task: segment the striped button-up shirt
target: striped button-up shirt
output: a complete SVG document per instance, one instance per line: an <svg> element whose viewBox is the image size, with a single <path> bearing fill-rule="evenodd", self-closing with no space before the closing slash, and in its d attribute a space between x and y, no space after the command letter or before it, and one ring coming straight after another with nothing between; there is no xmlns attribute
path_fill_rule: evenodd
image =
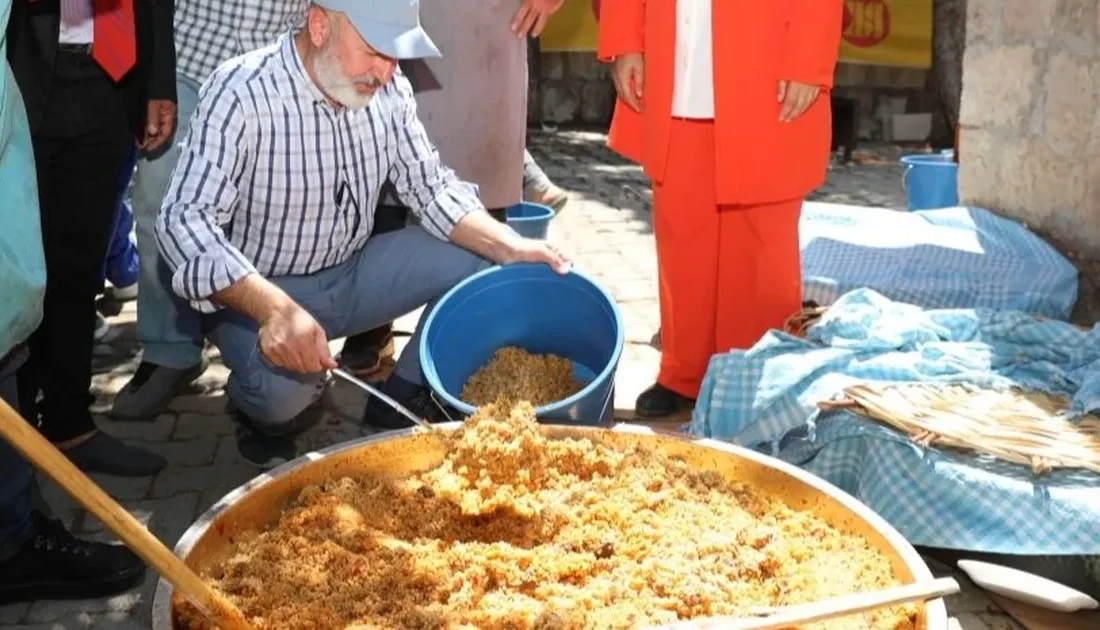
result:
<svg viewBox="0 0 1100 630"><path fill-rule="evenodd" d="M481 207L476 186L459 180L453 171L442 164L417 115L411 85L401 73L377 92L367 109L334 108L307 74L292 37L289 33L273 45L231 60L217 69L200 91L199 100L157 223L157 241L173 273L173 289L201 311L213 312L210 296L255 271L266 277L309 274L343 263L364 246L373 227L374 210L387 180L427 231L444 241L464 215Z"/></svg>
<svg viewBox="0 0 1100 630"><path fill-rule="evenodd" d="M271 44L282 34L299 28L303 23L310 0L176 0L174 21L178 72L200 86L218 66L229 59Z"/></svg>

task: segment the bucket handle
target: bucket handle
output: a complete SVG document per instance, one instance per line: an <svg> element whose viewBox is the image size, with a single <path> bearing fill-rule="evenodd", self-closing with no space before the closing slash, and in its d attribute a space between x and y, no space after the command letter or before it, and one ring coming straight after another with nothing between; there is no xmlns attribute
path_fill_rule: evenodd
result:
<svg viewBox="0 0 1100 630"><path fill-rule="evenodd" d="M908 181L910 172L913 168L913 164L906 164L902 176L902 181L903 191L908 191Z"/></svg>
<svg viewBox="0 0 1100 630"><path fill-rule="evenodd" d="M447 410L446 406L437 396L436 391L429 391L429 394L432 401L442 414L451 422L458 422L450 414Z"/></svg>

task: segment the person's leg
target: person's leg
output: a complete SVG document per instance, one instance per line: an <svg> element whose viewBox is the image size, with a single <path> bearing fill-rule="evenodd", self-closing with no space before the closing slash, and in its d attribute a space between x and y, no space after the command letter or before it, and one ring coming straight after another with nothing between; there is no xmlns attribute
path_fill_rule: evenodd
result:
<svg viewBox="0 0 1100 630"><path fill-rule="evenodd" d="M383 361L392 358L395 352L393 328L391 321L370 330L349 336L336 360L348 371L367 381L375 381L383 368ZM408 222L408 209L398 205L379 204L375 213L372 237L406 228Z"/></svg>
<svg viewBox="0 0 1100 630"><path fill-rule="evenodd" d="M661 322L661 363L657 384L639 396L635 412L642 417L664 417L690 407L697 394L707 365L715 347L715 314L718 273L719 217L716 201L713 124L708 122L673 120L668 167L663 182L654 184L654 231L657 249Z"/></svg>
<svg viewBox="0 0 1100 630"><path fill-rule="evenodd" d="M120 95L87 55L59 54L56 66L58 78L52 86L50 110L34 140L39 183L44 248L48 279L42 324L32 337L31 350L43 396L39 408L42 433L61 448L72 461L86 471L125 475L143 475L157 473L167 462L153 453L126 445L97 430L89 409L96 296L102 291L101 265L105 259L117 200L118 181L134 143Z"/></svg>
<svg viewBox="0 0 1100 630"><path fill-rule="evenodd" d="M411 226L398 231L372 237L360 253L344 282L347 290L340 308L343 318L331 333L336 337L358 330L370 329L380 322L391 321L428 304L429 311L433 302L465 278L489 266L489 262L458 246L438 240L419 227ZM402 352L395 367L394 376L414 385L423 383L417 352L423 317L407 347L409 351Z"/></svg>
<svg viewBox="0 0 1100 630"><path fill-rule="evenodd" d="M489 266L488 262L461 248L434 238L418 227L409 227L402 230L372 237L362 251L356 262L353 272L347 279L349 288L343 293L349 300L341 306L341 312L346 314L338 329L331 332L335 336L372 328L380 322L390 321L426 305L428 313L437 299L463 279ZM398 360L393 373L383 386L384 391L418 413L431 419L444 420L432 404L423 385L418 352L422 319ZM408 421L373 397L368 403L364 418L365 423L384 428L397 428L409 426ZM388 299L381 300L376 297L387 295Z"/></svg>
<svg viewBox="0 0 1100 630"><path fill-rule="evenodd" d="M0 439L0 605L46 599L102 597L124 591L140 584L146 570L140 559L124 546L84 542L73 537L59 521L51 520L35 508L32 467L6 442ZM18 412L16 372L22 354L17 350L0 359L0 398Z"/></svg>
<svg viewBox="0 0 1100 630"><path fill-rule="evenodd" d="M137 334L143 349L142 362L133 378L117 395L111 413L116 419L133 420L154 418L162 412L176 395L187 388L205 369L202 352L204 343L200 315L172 291L170 273L159 252L154 233L155 221L178 157L178 139L187 132L197 100L198 86L183 78L177 81L178 105L178 125L175 137L159 153L141 156L138 161L133 190L133 206L140 266L137 306Z"/></svg>
<svg viewBox="0 0 1100 630"><path fill-rule="evenodd" d="M537 203L548 206L559 212L567 205L569 198L566 192L554 184L539 165L528 149L524 151L523 180L523 194L526 201Z"/></svg>
<svg viewBox="0 0 1100 630"><path fill-rule="evenodd" d="M801 309L801 266L798 230L802 199L745 207L720 207L721 239L719 251L715 347L716 352L752 348L770 329L781 329L786 319Z"/></svg>
<svg viewBox="0 0 1100 630"><path fill-rule="evenodd" d="M131 235L133 227L133 217L127 194L133 176L137 153L134 147L123 169L119 186L118 197L108 254L104 264L104 280L109 280L113 286L109 294L113 299L120 300L133 299L136 295L139 264L137 250Z"/></svg>
<svg viewBox="0 0 1100 630"><path fill-rule="evenodd" d="M132 208L128 200L122 199L118 205L106 270L106 279L113 285L106 294L112 299L118 301L128 301L137 298L140 263L135 240L132 234L134 225Z"/></svg>
<svg viewBox="0 0 1100 630"><path fill-rule="evenodd" d="M0 568L5 560L15 555L29 539L33 531L32 468L5 440L0 440ZM16 379L16 372L26 359L25 349L16 349L6 357L0 358L0 398L15 410L19 410Z"/></svg>
<svg viewBox="0 0 1100 630"><path fill-rule="evenodd" d="M416 226L372 237L357 255L342 265L308 276L272 278L275 283L322 324L330 340L379 327L438 298L465 277L489 265L486 261L456 246L439 241ZM210 336L230 371L227 393L242 425L238 433L238 448L245 459L264 468L280 464L296 455L292 438L316 420L314 414L302 415L324 392L327 380L323 373L301 374L273 366L259 351L256 323L237 312L225 311L209 316ZM422 390L418 353L419 326L383 388L394 397L413 406ZM378 412L371 413L372 423L385 422L389 417L378 419Z"/></svg>

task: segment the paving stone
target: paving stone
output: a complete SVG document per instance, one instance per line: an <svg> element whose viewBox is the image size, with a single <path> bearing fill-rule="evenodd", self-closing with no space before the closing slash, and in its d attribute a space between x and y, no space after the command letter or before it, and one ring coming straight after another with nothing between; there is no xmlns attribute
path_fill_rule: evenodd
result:
<svg viewBox="0 0 1100 630"><path fill-rule="evenodd" d="M15 624L21 622L25 617L31 605L30 603L19 603L10 605L0 606L0 625L7 624Z"/></svg>
<svg viewBox="0 0 1100 630"><path fill-rule="evenodd" d="M227 398L223 395L216 396L196 395L177 397L169 406L170 410L182 413L187 412L214 415L224 414L226 409L226 404Z"/></svg>
<svg viewBox="0 0 1100 630"><path fill-rule="evenodd" d="M954 616L962 630L994 630L994 628L986 623L984 619L977 615L970 613L959 613Z"/></svg>
<svg viewBox="0 0 1100 630"><path fill-rule="evenodd" d="M199 491L181 493L166 499L135 501L127 502L125 506L136 519L144 525L168 547L173 548L175 544L194 520L199 499ZM89 515L85 529L91 534L94 540L105 541L114 541L113 536L93 517Z"/></svg>
<svg viewBox="0 0 1100 630"><path fill-rule="evenodd" d="M156 445L153 450L167 459L170 465L193 466L202 466L214 463L216 449L221 438L217 435L212 435L191 440L168 442Z"/></svg>
<svg viewBox="0 0 1100 630"><path fill-rule="evenodd" d="M152 482L151 497L155 499L163 499L187 492L211 492L219 497L258 474L257 469L243 464L237 464L195 467L191 466L171 466L159 474Z"/></svg>
<svg viewBox="0 0 1100 630"><path fill-rule="evenodd" d="M229 435L233 434L233 425L226 414L213 415L201 413L183 412L178 415L172 437L176 440L188 440Z"/></svg>
<svg viewBox="0 0 1100 630"><path fill-rule="evenodd" d="M224 436L219 439L214 458L214 465L235 464L241 464L243 461L237 448L234 436Z"/></svg>
<svg viewBox="0 0 1100 630"><path fill-rule="evenodd" d="M172 434L176 419L175 414L160 414L152 421L116 421L105 415L97 416L96 421L98 426L105 432L115 437L126 441L161 442L168 440Z"/></svg>
<svg viewBox="0 0 1100 630"><path fill-rule="evenodd" d="M95 473L88 475L109 494L116 499L124 501L147 498L153 481L153 477L120 477Z"/></svg>

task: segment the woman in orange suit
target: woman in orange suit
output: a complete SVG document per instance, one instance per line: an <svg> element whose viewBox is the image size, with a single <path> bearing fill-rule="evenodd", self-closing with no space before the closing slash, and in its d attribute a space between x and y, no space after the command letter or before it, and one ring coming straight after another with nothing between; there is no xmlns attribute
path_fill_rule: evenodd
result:
<svg viewBox="0 0 1100 630"><path fill-rule="evenodd" d="M657 383L638 397L637 415L655 419L692 407L710 358L715 353L748 348L801 307L801 277L798 226L803 198L824 182L830 150L831 121L828 95L840 46L843 0L601 0L598 57L611 64L619 99L609 136L609 147L642 165L654 184L654 218L660 295L662 359Z"/></svg>

